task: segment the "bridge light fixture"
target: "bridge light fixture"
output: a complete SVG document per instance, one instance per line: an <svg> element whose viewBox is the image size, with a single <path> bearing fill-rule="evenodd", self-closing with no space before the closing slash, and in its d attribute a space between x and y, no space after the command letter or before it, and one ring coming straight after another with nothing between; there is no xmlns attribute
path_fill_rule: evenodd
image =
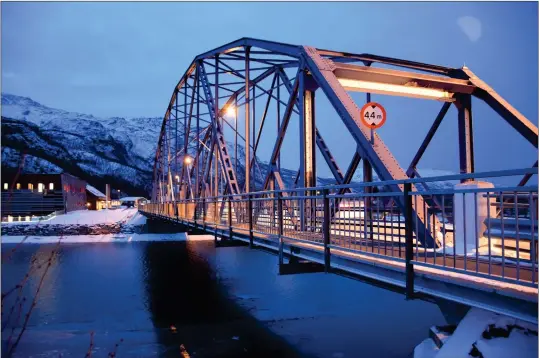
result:
<svg viewBox="0 0 539 358"><path fill-rule="evenodd" d="M228 117L232 117L235 118L236 116L236 109L234 105L229 105L226 109L226 114Z"/></svg>
<svg viewBox="0 0 539 358"><path fill-rule="evenodd" d="M193 160L192 157L188 156L185 156L184 159L184 163L188 165L191 164Z"/></svg>
<svg viewBox="0 0 539 358"><path fill-rule="evenodd" d="M453 93L440 89L430 88L411 85L400 85L377 82L357 80L355 79L339 78L340 84L347 90L393 95L440 100L442 101L453 102Z"/></svg>

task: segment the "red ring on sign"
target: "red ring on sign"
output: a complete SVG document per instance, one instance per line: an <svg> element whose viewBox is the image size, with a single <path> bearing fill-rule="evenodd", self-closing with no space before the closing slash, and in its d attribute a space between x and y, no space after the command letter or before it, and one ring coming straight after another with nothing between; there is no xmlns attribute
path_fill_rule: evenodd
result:
<svg viewBox="0 0 539 358"><path fill-rule="evenodd" d="M387 117L386 112L383 106L382 107L379 103L373 102L367 102L362 108L360 113L360 117L362 122L365 126L369 128L376 129L381 127L385 124ZM377 125L372 125L366 122L364 118L365 111L371 107L373 106L377 107L381 110L382 114L382 121Z"/></svg>

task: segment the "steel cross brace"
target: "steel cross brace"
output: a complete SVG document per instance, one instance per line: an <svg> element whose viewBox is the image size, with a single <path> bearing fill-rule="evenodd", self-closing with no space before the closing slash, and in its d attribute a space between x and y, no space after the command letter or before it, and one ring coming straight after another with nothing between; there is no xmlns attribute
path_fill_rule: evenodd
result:
<svg viewBox="0 0 539 358"><path fill-rule="evenodd" d="M483 100L536 148L538 147L538 128L517 110L506 101L493 89L475 75L471 70L464 66L461 71L477 89L474 93L475 96Z"/></svg>
<svg viewBox="0 0 539 358"><path fill-rule="evenodd" d="M224 166L225 176L229 190L233 194L239 194L239 188L237 182L236 175L229 155L227 146L218 116L215 112L215 106L210 89L209 88L206 73L203 65L199 64L198 66L199 76L208 104L208 108L213 125L214 135L214 145L217 145L219 152L220 158L222 158L222 165Z"/></svg>
<svg viewBox="0 0 539 358"><path fill-rule="evenodd" d="M195 93L199 94L197 90L198 84L198 79L199 73L198 68L195 72L194 86L192 86L192 96L190 104L188 120L186 127L185 125L186 130L184 134L184 155L188 155L188 148L189 138L191 127L191 121L193 116L193 112L195 99ZM185 160L182 163L182 168L179 182L182 183L187 170Z"/></svg>
<svg viewBox="0 0 539 358"><path fill-rule="evenodd" d="M370 162L381 179L385 181L403 179L409 178L381 139L375 133L375 146L370 142L370 130L361 122L359 109L333 73L335 66L331 60L323 59L314 48L304 47L303 55L308 68L312 75L331 103L356 141L362 157ZM430 247L439 246L440 242L431 233L427 226L428 216L427 218L428 208L424 211L424 202L422 196L417 196L417 202L414 208L417 230L416 235L423 246ZM391 185L390 190L403 193L403 185ZM402 210L404 210L404 197L399 197L397 201ZM434 218L434 226L436 232L440 226L438 219Z"/></svg>
<svg viewBox="0 0 539 358"><path fill-rule="evenodd" d="M193 168L198 172L200 172L200 156L203 155L202 162L203 163L202 168L206 167L205 166L205 160L206 156L207 155L203 154L203 150L206 146L206 142L208 141L210 133L212 133L211 125L210 125L204 129L205 133L203 138L201 142L203 144L198 143L198 147L197 154L193 163ZM195 198L199 195L201 188L197 187L195 191L195 194L192 193L192 197ZM191 180L195 172L196 171L191 171Z"/></svg>
<svg viewBox="0 0 539 358"><path fill-rule="evenodd" d="M348 182L346 181L338 165L325 142L322 137L319 130L315 127L316 143L319 148L335 179L338 184L348 184L351 180L351 179L357 167L357 163L349 176ZM280 70L279 68L278 73L281 77L286 88L290 95L293 88L288 77L281 68ZM296 179L296 184L299 177L299 175ZM296 101L296 106L298 106L297 99ZM351 165L354 162L353 158ZM357 150L354 156L356 156ZM345 189L343 192L347 190Z"/></svg>

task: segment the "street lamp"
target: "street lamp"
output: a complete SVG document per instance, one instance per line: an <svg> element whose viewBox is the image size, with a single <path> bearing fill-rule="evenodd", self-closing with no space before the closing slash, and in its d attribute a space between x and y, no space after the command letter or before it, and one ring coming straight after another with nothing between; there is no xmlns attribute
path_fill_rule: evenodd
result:
<svg viewBox="0 0 539 358"><path fill-rule="evenodd" d="M193 160L192 157L188 156L185 156L184 159L184 163L188 165L191 164Z"/></svg>

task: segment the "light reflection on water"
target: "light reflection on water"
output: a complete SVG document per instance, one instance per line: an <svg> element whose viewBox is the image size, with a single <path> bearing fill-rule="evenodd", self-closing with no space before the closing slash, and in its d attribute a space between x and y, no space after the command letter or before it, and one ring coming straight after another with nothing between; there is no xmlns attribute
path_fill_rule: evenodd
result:
<svg viewBox="0 0 539 358"><path fill-rule="evenodd" d="M335 357L407 357L416 345L427 336L429 325L445 323L436 305L418 301L405 301L403 296L356 281L329 274L312 274L277 276L277 256L244 247L214 248L212 242L131 242L119 243L63 244L46 276L40 296L29 323L29 327L14 356L24 357L46 353L42 356L84 356L89 346L89 331L95 331L96 356L106 356L120 339L124 339L117 356L179 356L179 344L184 344L188 351L202 357L221 356L244 357L296 356L295 350L261 328L265 326L284 338L306 356ZM9 262L2 262L2 290L11 287L23 277L33 256L45 262L56 245L23 245ZM29 297L36 289L44 267L34 273L23 294ZM260 326L237 309L238 304L260 321ZM14 245L1 245L4 253ZM4 305L9 308L13 297L9 297ZM171 324L178 328L175 334L169 330Z"/></svg>

